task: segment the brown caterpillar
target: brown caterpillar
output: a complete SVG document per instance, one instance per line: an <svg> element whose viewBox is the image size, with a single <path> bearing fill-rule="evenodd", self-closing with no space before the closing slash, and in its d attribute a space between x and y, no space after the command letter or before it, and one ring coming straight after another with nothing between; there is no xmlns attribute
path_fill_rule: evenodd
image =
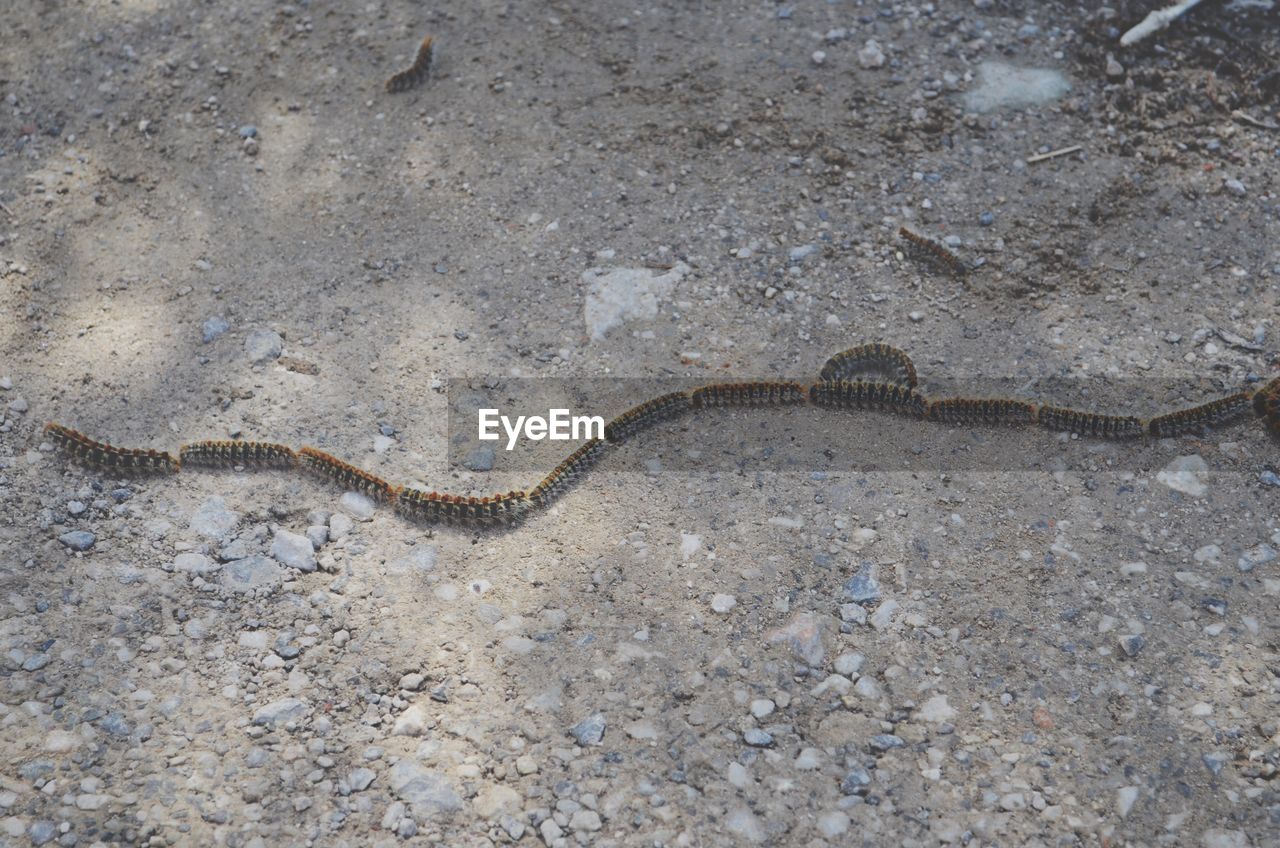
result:
<svg viewBox="0 0 1280 848"><path fill-rule="evenodd" d="M692 408L692 400L688 392L672 392L653 399L634 407L611 420L605 427L605 437L607 441L617 443L646 428L662 421L677 417Z"/></svg>
<svg viewBox="0 0 1280 848"><path fill-rule="evenodd" d="M1043 406L1039 408L1037 419L1040 424L1051 430L1070 432L1077 435L1111 439L1127 439L1141 437L1145 431L1144 422L1140 418L1129 416L1113 416L1052 406Z"/></svg>
<svg viewBox="0 0 1280 848"><path fill-rule="evenodd" d="M1190 432L1198 432L1223 425L1239 418L1249 411L1253 396L1248 392L1241 392L1194 407L1155 417L1148 422L1148 431L1151 436L1159 438L1175 436Z"/></svg>
<svg viewBox="0 0 1280 848"><path fill-rule="evenodd" d="M388 93L399 93L414 87L424 81L429 73L433 56L433 36L427 35L422 41L412 65L408 68L393 75L386 80L385 88Z"/></svg>
<svg viewBox="0 0 1280 848"><path fill-rule="evenodd" d="M241 465L275 468L288 468L296 463L296 454L291 448L280 444L252 441L224 440L207 440L183 445L179 452L181 463L185 466L213 467Z"/></svg>
<svg viewBox="0 0 1280 848"><path fill-rule="evenodd" d="M1273 379L1265 386L1253 395L1253 407L1258 416L1263 417L1265 426L1273 436L1280 438L1280 376Z"/></svg>
<svg viewBox="0 0 1280 848"><path fill-rule="evenodd" d="M906 248L905 252L915 260L941 268L956 278L964 278L968 272L968 268L962 260L942 244L913 232L904 227L900 227L899 235L905 242Z"/></svg>
<svg viewBox="0 0 1280 848"><path fill-rule="evenodd" d="M805 387L798 383L786 381L753 381L749 382L712 384L698 388L692 392L692 401L695 408L735 406L773 406L805 403L806 394Z"/></svg>
<svg viewBox="0 0 1280 848"><path fill-rule="evenodd" d="M515 522L527 512L531 505L525 491L516 491L480 498L459 496L408 488L399 491L395 504L395 511L400 515L432 522L490 525Z"/></svg>
<svg viewBox="0 0 1280 848"><path fill-rule="evenodd" d="M855 381L824 382L816 383L809 388L809 401L820 407L850 410L875 410L922 418L928 413L928 403L922 395L908 386L878 381L855 380Z"/></svg>
<svg viewBox="0 0 1280 848"><path fill-rule="evenodd" d="M400 488L393 487L386 481L359 468L344 462L329 454L309 446L305 446L297 452L299 462L305 467L315 473L330 479L347 489L361 492L376 500L385 501L394 501Z"/></svg>
<svg viewBox="0 0 1280 848"><path fill-rule="evenodd" d="M1034 404L1014 399L1000 398L967 398L957 397L936 400L930 403L928 416L930 420L942 423L961 425L1023 425L1033 423L1037 420L1037 408Z"/></svg>
<svg viewBox="0 0 1280 848"><path fill-rule="evenodd" d="M529 501L536 506L546 506L553 501L596 462L608 443L599 439L590 439L563 461L528 494Z"/></svg>
<svg viewBox="0 0 1280 848"><path fill-rule="evenodd" d="M104 468L123 469L156 472L174 472L179 470L181 462L168 453L151 449L129 449L116 447L103 442L96 441L77 431L59 424L51 422L46 425L44 433L61 448L88 465Z"/></svg>
<svg viewBox="0 0 1280 848"><path fill-rule="evenodd" d="M886 344L872 343L854 347L836 354L826 362L820 372L820 379L826 383L868 378L881 379L885 382L899 383L915 389L918 382L917 373L913 362L904 351Z"/></svg>

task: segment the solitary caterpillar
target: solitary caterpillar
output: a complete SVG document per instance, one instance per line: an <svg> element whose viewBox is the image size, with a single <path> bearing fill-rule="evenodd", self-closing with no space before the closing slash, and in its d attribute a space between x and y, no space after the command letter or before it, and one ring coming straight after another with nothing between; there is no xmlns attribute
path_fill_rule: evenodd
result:
<svg viewBox="0 0 1280 848"><path fill-rule="evenodd" d="M933 265L949 273L956 278L964 278L969 270L964 262L951 251L938 242L910 231L905 227L900 227L899 234L906 244L905 252L917 261Z"/></svg>
<svg viewBox="0 0 1280 848"><path fill-rule="evenodd" d="M596 462L608 443L599 439L591 439L576 450L540 482L528 495L529 500L534 504L541 507L551 503Z"/></svg>
<svg viewBox="0 0 1280 848"><path fill-rule="evenodd" d="M886 382L855 380L856 381L822 382L812 385L809 390L809 402L822 407L849 410L875 410L916 417L924 417L927 412L927 402L921 394L907 386Z"/></svg>
<svg viewBox="0 0 1280 848"><path fill-rule="evenodd" d="M1015 399L995 398L946 398L933 401L929 406L928 419L943 423L963 425L1022 425L1037 421L1037 407L1033 404Z"/></svg>
<svg viewBox="0 0 1280 848"><path fill-rule="evenodd" d="M826 362L820 372L820 379L825 382L835 382L869 378L904 384L911 388L916 388L918 380L914 363L904 351L883 343L872 343L857 346L836 354Z"/></svg>
<svg viewBox="0 0 1280 848"><path fill-rule="evenodd" d="M1252 395L1247 392L1241 392L1190 408L1152 418L1148 423L1148 430L1151 436L1160 438L1176 436L1187 432L1198 432L1234 421L1249 411Z"/></svg>
<svg viewBox="0 0 1280 848"><path fill-rule="evenodd" d="M750 382L713 384L693 390L692 399L695 408L734 406L771 406L805 403L805 387L798 383L782 381L754 381Z"/></svg>
<svg viewBox="0 0 1280 848"><path fill-rule="evenodd" d="M1144 422L1138 417L1107 415L1052 406L1041 406L1038 413L1038 421L1048 429L1070 432L1080 436L1088 436L1112 439L1125 439L1141 437L1144 433Z"/></svg>
<svg viewBox="0 0 1280 848"><path fill-rule="evenodd" d="M524 491L515 491L483 498L465 497L433 492L425 492L411 487L399 490L395 503L395 511L403 516L435 522L488 525L513 522L521 518L530 507L530 503Z"/></svg>
<svg viewBox="0 0 1280 848"><path fill-rule="evenodd" d="M614 443L620 442L634 434L656 423L676 417L691 409L693 401L687 392L672 392L638 405L611 420L605 427L605 437L607 441Z"/></svg>
<svg viewBox="0 0 1280 848"><path fill-rule="evenodd" d="M185 466L218 467L240 465L279 468L289 468L296 462L296 455L292 449L284 445L264 442L250 441L207 440L183 445L180 449L180 461Z"/></svg>
<svg viewBox="0 0 1280 848"><path fill-rule="evenodd" d="M376 500L391 501L395 499L398 489L393 487L386 481L357 467L344 462L329 454L309 446L305 446L298 451L298 458L302 465L315 473L331 479L347 489L359 491Z"/></svg>
<svg viewBox="0 0 1280 848"><path fill-rule="evenodd" d="M125 449L94 440L70 428L54 423L48 423L44 432L59 446L88 465L106 468L172 472L180 469L180 462L168 453L149 449Z"/></svg>
<svg viewBox="0 0 1280 848"><path fill-rule="evenodd" d="M425 80L429 73L433 55L433 38L429 34L422 41L412 65L408 68L393 75L386 80L385 87L388 93L399 93L414 87Z"/></svg>
<svg viewBox="0 0 1280 848"><path fill-rule="evenodd" d="M1253 398L1253 406L1256 413L1263 418L1266 427L1272 435L1280 438L1280 377L1272 380L1255 394Z"/></svg>

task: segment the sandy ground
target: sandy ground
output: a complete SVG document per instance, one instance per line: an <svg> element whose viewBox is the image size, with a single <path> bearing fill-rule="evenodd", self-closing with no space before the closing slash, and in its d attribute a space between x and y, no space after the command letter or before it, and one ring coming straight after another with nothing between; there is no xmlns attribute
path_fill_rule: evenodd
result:
<svg viewBox="0 0 1280 848"><path fill-rule="evenodd" d="M545 443L464 466L445 459L471 450L449 403L479 388L598 386L624 405L640 382L812 376L831 352L876 339L910 350L926 379L970 387L990 379L1066 403L1089 398L1138 415L1254 385L1278 370L1277 12L1267 4L1212 4L1131 51L1117 37L1154 6L1011 2L714 4L198 4L125 1L8 4L0 55L0 754L0 841L13 845L776 844L1279 845L1280 446L1252 420L1201 438L1106 444L1035 431L948 433L929 425L791 411L702 417L646 433L522 528L492 535L418 526L299 475L212 473L134 479L86 470L53 451L40 428L55 419L117 444L160 446L233 435L319 446L391 478L479 494L527 485L566 448ZM976 112L985 62L1062 73L1071 89L1052 101ZM899 225L951 241L974 270L963 283L902 259ZM434 79L406 95L380 90L429 31L439 43ZM1028 156L1074 145L1081 151L1027 165Z"/></svg>

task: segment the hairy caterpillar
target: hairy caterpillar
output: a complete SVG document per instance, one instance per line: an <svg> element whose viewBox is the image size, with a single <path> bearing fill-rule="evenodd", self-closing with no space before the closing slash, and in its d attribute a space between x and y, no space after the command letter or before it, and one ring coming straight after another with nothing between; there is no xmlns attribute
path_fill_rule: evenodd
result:
<svg viewBox="0 0 1280 848"><path fill-rule="evenodd" d="M75 430L53 422L46 425L44 432L61 448L90 466L146 471L171 472L179 470L181 462L168 453L151 449L125 449L94 440Z"/></svg>
<svg viewBox="0 0 1280 848"><path fill-rule="evenodd" d="M279 468L291 467L296 462L296 454L291 448L280 444L253 441L223 440L207 440L183 445L179 452L181 463L185 466L215 467L240 465Z"/></svg>
<svg viewBox="0 0 1280 848"><path fill-rule="evenodd" d="M1265 386L1254 394L1253 405L1255 412L1264 419L1265 426L1272 435L1280 438L1280 377L1273 379Z"/></svg>
<svg viewBox="0 0 1280 848"><path fill-rule="evenodd" d="M403 516L434 522L488 525L513 522L521 518L532 505L524 491L516 491L481 498L465 497L410 488L399 490L395 503L395 511Z"/></svg>
<svg viewBox="0 0 1280 848"><path fill-rule="evenodd" d="M695 408L734 406L773 406L805 403L805 387L798 383L786 381L754 381L750 382L712 384L698 388L692 392L692 401Z"/></svg>
<svg viewBox="0 0 1280 848"><path fill-rule="evenodd" d="M313 472L330 479L347 489L361 492L376 500L391 501L397 497L398 488L392 486L386 481L359 468L344 462L329 454L309 446L305 446L298 451L298 458L302 465Z"/></svg>
<svg viewBox="0 0 1280 848"><path fill-rule="evenodd" d="M930 403L928 415L930 420L943 423L965 425L1021 425L1033 423L1037 420L1037 408L1034 404L1014 399L998 398L966 398L959 397L935 400Z"/></svg>
<svg viewBox="0 0 1280 848"><path fill-rule="evenodd" d="M1248 392L1241 392L1187 409L1155 417L1148 422L1148 432L1154 437L1171 437L1190 432L1198 432L1234 421L1249 411L1252 395Z"/></svg>
<svg viewBox="0 0 1280 848"><path fill-rule="evenodd" d="M414 87L425 80L429 73L433 56L433 37L429 35L423 39L420 45L413 64L408 68L393 75L386 80L385 87L387 92L392 93L402 92Z"/></svg>
<svg viewBox="0 0 1280 848"><path fill-rule="evenodd" d="M535 506L545 506L553 501L594 464L607 446L608 442L598 439L590 439L563 461L528 494L528 498Z"/></svg>
<svg viewBox="0 0 1280 848"><path fill-rule="evenodd" d="M904 240L906 247L905 252L915 260L941 268L956 278L964 278L969 269L962 260L951 251L938 242L910 231L905 227L900 227L899 236Z"/></svg>
<svg viewBox="0 0 1280 848"><path fill-rule="evenodd" d="M928 411L927 402L921 394L907 386L886 382L855 380L856 381L822 382L812 385L809 390L809 401L820 407L850 410L877 410L915 417L924 417Z"/></svg>
<svg viewBox="0 0 1280 848"><path fill-rule="evenodd" d="M642 430L659 422L676 417L691 409L693 404L692 397L686 392L672 392L653 399L634 407L611 420L605 427L605 437L607 441L617 443Z"/></svg>
<svg viewBox="0 0 1280 848"><path fill-rule="evenodd" d="M918 382L917 373L913 362L904 351L886 344L871 343L854 347L836 354L825 363L820 372L820 379L825 382L845 381L870 377L888 382L904 384L914 389Z"/></svg>
<svg viewBox="0 0 1280 848"><path fill-rule="evenodd" d="M1144 422L1140 418L1129 416L1113 416L1052 406L1041 406L1037 418L1040 424L1051 430L1071 432L1077 435L1111 439L1125 439L1141 437L1145 432Z"/></svg>

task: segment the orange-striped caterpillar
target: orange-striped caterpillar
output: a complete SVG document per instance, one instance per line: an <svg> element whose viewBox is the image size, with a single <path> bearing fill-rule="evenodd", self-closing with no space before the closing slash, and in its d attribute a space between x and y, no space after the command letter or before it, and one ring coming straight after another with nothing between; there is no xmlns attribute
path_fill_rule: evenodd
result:
<svg viewBox="0 0 1280 848"><path fill-rule="evenodd" d="M291 448L280 444L252 441L206 440L183 445L179 452L181 463L185 466L215 467L240 465L279 468L291 467L296 462L296 454Z"/></svg>
<svg viewBox="0 0 1280 848"><path fill-rule="evenodd" d="M1121 439L1138 438L1144 434L1145 428L1142 419L1130 416L1114 416L1052 406L1041 406L1038 412L1038 420L1041 425L1052 430L1070 432L1077 435L1111 439Z"/></svg>
<svg viewBox="0 0 1280 848"><path fill-rule="evenodd" d="M850 410L877 410L915 417L924 417L927 412L927 401L919 392L905 385L875 381L857 380L853 381L823 382L813 384L809 389L809 398L812 403L820 407Z"/></svg>
<svg viewBox="0 0 1280 848"><path fill-rule="evenodd" d="M659 422L677 417L692 408L692 399L687 392L680 391L666 394L636 406L614 418L605 426L605 439L610 442L617 443L642 430Z"/></svg>
<svg viewBox="0 0 1280 848"><path fill-rule="evenodd" d="M1272 435L1280 438L1280 376L1273 379L1265 386L1254 394L1253 405L1255 412L1264 419L1265 426Z"/></svg>
<svg viewBox="0 0 1280 848"><path fill-rule="evenodd" d="M787 381L753 381L749 382L712 384L698 388L692 392L692 401L695 408L735 406L773 406L805 403L806 394L805 387L798 383Z"/></svg>
<svg viewBox="0 0 1280 848"><path fill-rule="evenodd" d="M599 439L591 439L576 450L543 479L528 495L530 502L537 506L546 506L553 501L596 462L608 443Z"/></svg>
<svg viewBox="0 0 1280 848"><path fill-rule="evenodd" d="M427 35L422 41L412 65L408 68L395 74L388 78L385 84L386 91L390 93L399 93L414 87L425 80L429 73L433 56L433 36Z"/></svg>
<svg viewBox="0 0 1280 848"><path fill-rule="evenodd" d="M391 501L396 498L398 487L393 487L384 480L361 469L340 460L327 453L310 446L305 446L298 451L298 458L302 465L314 473L328 478L347 489L361 492L376 500Z"/></svg>
<svg viewBox="0 0 1280 848"><path fill-rule="evenodd" d="M868 378L903 384L915 389L918 382L915 366L909 356L902 350L883 343L871 343L854 347L836 354L826 362L820 372L820 379L825 382L834 382Z"/></svg>
<svg viewBox="0 0 1280 848"><path fill-rule="evenodd" d="M1154 438L1171 437L1190 432L1198 432L1234 421L1249 411L1252 395L1248 392L1241 392L1190 408L1155 417L1148 422L1148 431Z"/></svg>
<svg viewBox="0 0 1280 848"><path fill-rule="evenodd" d="M910 231L905 227L900 227L899 236L904 240L906 247L905 252L915 260L941 268L956 278L964 278L969 270L964 262L951 251L938 242Z"/></svg>
<svg viewBox="0 0 1280 848"><path fill-rule="evenodd" d="M125 449L94 440L75 430L53 422L46 425L44 432L61 448L88 465L104 468L113 468L143 471L172 472L179 470L181 463L168 453L151 449Z"/></svg>
<svg viewBox="0 0 1280 848"><path fill-rule="evenodd" d="M395 512L408 517L433 522L488 525L515 522L527 512L531 505L525 491L516 491L480 498L459 496L408 488L399 490L395 503Z"/></svg>
<svg viewBox="0 0 1280 848"><path fill-rule="evenodd" d="M930 420L942 423L964 425L1023 425L1033 423L1037 420L1037 407L1031 403L1014 399L1000 398L969 398L958 397L935 400L930 403L928 416Z"/></svg>

